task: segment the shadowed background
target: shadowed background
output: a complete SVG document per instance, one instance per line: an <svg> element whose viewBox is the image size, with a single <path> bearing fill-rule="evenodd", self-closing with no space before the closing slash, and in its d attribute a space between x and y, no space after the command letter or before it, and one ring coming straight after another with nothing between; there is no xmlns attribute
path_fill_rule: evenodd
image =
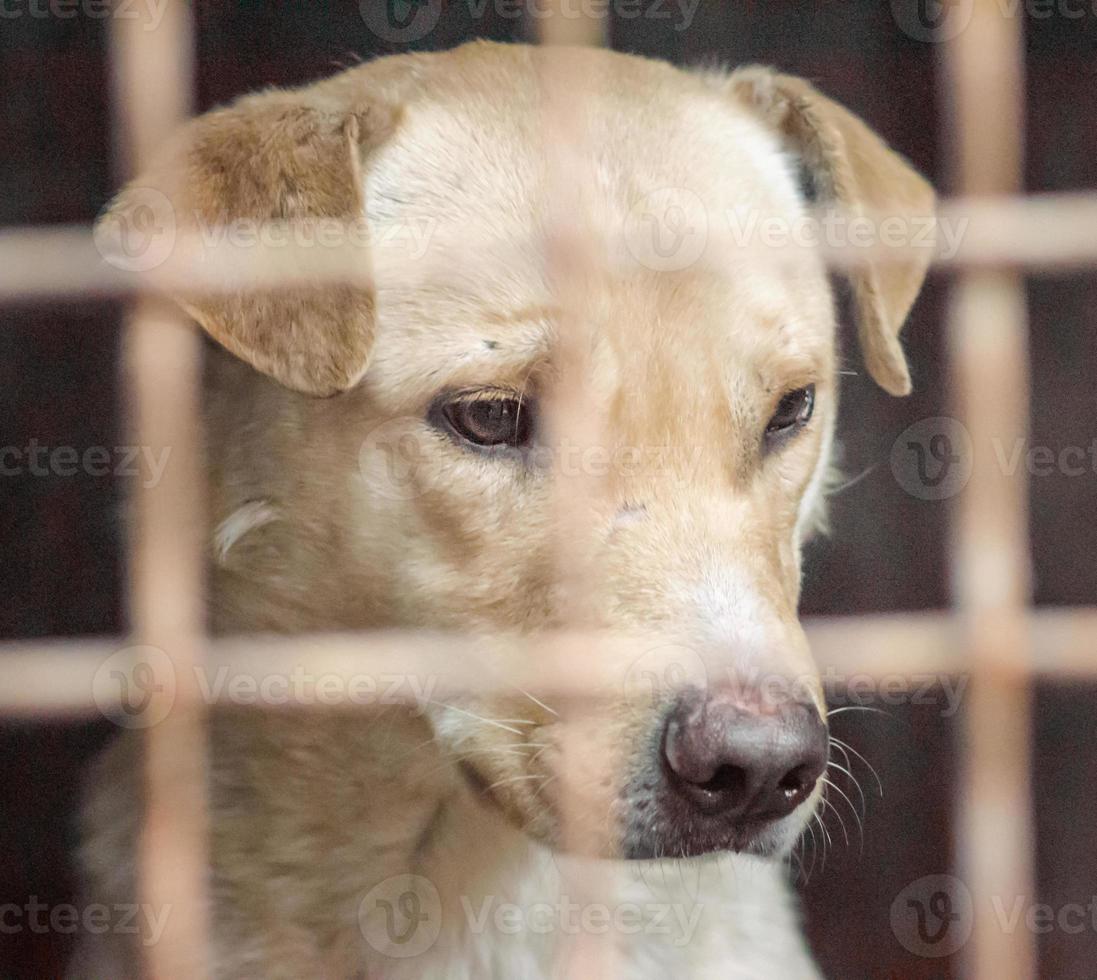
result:
<svg viewBox="0 0 1097 980"><path fill-rule="evenodd" d="M880 772L882 797L868 768L854 760L867 800L863 849L848 807L843 815L851 843L847 846L833 813L827 820L835 844L804 886L808 932L827 976L847 980L957 977L958 962L910 953L891 926L891 904L912 881L951 870L957 740L963 731L940 695L932 704L888 706L885 714L850 712L835 718L835 730ZM687 24L677 1L621 4L610 30L612 47L686 63L768 63L807 77L863 116L947 194L949 147L941 135L941 94L935 72L938 47L911 37L898 26L920 0L761 3L756 0L703 0ZM934 274L914 310L905 334L917 390L908 400L890 399L859 372L843 378L843 462L852 484L832 501L833 533L809 548L803 611L836 614L943 608L948 602L947 505L911 497L895 481L888 461L896 437L912 422L950 412L943 357L943 315L948 282ZM89 222L113 192L105 21L81 8L71 18L12 2L0 22L0 173L0 225ZM124 477L0 475L0 639L123 632ZM118 365L120 304L84 303L0 308L0 446L115 446L125 442ZM230 0L195 4L198 46L196 103L200 111L259 86L307 82L367 57L407 49L371 34L356 2ZM0 721L0 903L72 902L73 811L79 766L110 732L105 724L35 724ZM1097 893L1096 713L1090 687L1041 684L1037 689L1034 784L1039 830L1037 903L1087 905ZM1051 16L1026 16L1028 78L1027 191L1097 188L1097 118L1091 109L1097 72L1097 17L1084 4L1051 6ZM1090 448L1097 436L1097 333L1094 322L1097 274L1033 278L1029 285L1033 377L1032 446ZM1097 478L1091 463L1081 476L1057 472L1031 479L1035 593L1041 605L1093 603L1097 597L1097 522L1092 519ZM473 37L524 41L530 22L505 16L515 5L447 0L436 28L412 47L443 48ZM0 979L59 977L71 936L24 931L0 935ZM1097 922L1075 934L1056 929L1040 937L1041 977L1078 980L1095 975ZM847 368L861 370L850 350Z"/></svg>

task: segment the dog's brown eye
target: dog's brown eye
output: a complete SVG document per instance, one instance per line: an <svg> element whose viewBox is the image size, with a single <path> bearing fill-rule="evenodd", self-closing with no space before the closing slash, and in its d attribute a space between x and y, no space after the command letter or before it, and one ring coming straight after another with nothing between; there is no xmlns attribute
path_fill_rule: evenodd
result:
<svg viewBox="0 0 1097 980"><path fill-rule="evenodd" d="M504 447L518 448L528 444L532 436L532 405L511 397L458 398L448 403L442 410L442 415L449 428L463 439L476 446L485 448Z"/></svg>
<svg viewBox="0 0 1097 980"><path fill-rule="evenodd" d="M767 425L766 432L767 439L787 434L804 425L812 418L815 400L815 384L785 393L781 399L773 416Z"/></svg>

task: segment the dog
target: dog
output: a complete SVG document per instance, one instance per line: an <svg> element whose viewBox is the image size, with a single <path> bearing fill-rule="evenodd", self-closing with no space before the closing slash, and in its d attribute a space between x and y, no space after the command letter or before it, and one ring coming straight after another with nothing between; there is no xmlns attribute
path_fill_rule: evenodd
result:
<svg viewBox="0 0 1097 980"><path fill-rule="evenodd" d="M254 94L190 122L159 164L118 196L102 225L126 223L150 186L166 196L181 227L210 229L250 221L363 223L369 233L370 282L175 297L209 335L205 419L212 519L209 572L213 629L219 634L409 629L522 638L568 626L632 638L618 687L599 688L596 710L571 712L532 691L499 691L348 710L274 710L222 703L210 710L212 954L216 977L539 978L566 974L595 946L624 977L817 977L789 887L789 856L817 811L830 750L823 693L797 614L803 544L822 524L837 407L839 359L834 284L817 246L791 265L728 238L724 216L798 226L817 208L917 222L933 220L932 187L858 118L803 81L764 67L694 71L619 53L475 42L446 52L385 57L300 89ZM106 903L134 900L134 843L140 823L141 739L124 735L91 770L81 853L88 895ZM928 269L928 251L876 252L846 273L862 358L874 381L896 396L911 389L899 333ZM559 492L568 419L590 422L603 467L582 487L583 535L560 532L576 501ZM87 936L72 977L140 976L142 941ZM648 675L677 679L635 697ZM409 229L427 229L414 256ZM581 477L595 464L579 452Z"/></svg>

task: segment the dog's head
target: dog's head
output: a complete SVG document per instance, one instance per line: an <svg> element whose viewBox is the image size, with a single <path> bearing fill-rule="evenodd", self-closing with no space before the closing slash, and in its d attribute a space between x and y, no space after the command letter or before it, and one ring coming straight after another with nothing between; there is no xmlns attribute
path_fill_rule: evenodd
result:
<svg viewBox="0 0 1097 980"><path fill-rule="evenodd" d="M436 736L473 787L536 837L558 841L564 798L602 799L578 818L605 852L637 857L737 850L784 852L803 829L817 801L828 752L823 696L797 616L801 545L820 519L837 404L836 321L826 267L817 253L791 264L763 254L764 234L799 229L816 205L915 223L932 215L931 188L859 120L802 81L762 69L700 74L606 52L547 51L477 44L444 54L383 59L302 91L259 94L194 122L175 151L171 195L183 222L228 225L243 219L365 221L375 285L182 299L195 317L235 358L215 365L210 422L220 554L215 597L223 626L284 629L376 626L522 632L578 623L643 637L617 691L580 716L522 694L457 702L431 713ZM877 256L848 275L864 362L874 379L895 395L910 388L898 333L925 273L928 256ZM546 96L546 79L571 84L568 143L546 136L545 118L563 104ZM124 193L111 216L124 222L136 191Z"/></svg>

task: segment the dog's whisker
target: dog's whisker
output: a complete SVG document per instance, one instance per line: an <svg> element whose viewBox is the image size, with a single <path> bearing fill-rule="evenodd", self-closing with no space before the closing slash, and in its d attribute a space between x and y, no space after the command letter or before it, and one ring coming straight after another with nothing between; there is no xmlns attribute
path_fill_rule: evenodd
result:
<svg viewBox="0 0 1097 980"><path fill-rule="evenodd" d="M861 850L863 854L864 838L864 828L861 818L848 795L836 784L830 780L824 777L823 782L827 788L834 790L837 793L846 801L857 824L860 836Z"/></svg>
<svg viewBox="0 0 1097 980"><path fill-rule="evenodd" d="M808 868L806 864L806 837L801 836L800 840L796 849L791 854L796 858L798 870L797 875L798 879L806 886L810 880L810 876Z"/></svg>
<svg viewBox="0 0 1097 980"><path fill-rule="evenodd" d="M832 767L846 776L858 792L861 803L861 812L862 816L867 816L867 801L859 782L850 770L831 760L826 763L828 768Z"/></svg>
<svg viewBox="0 0 1097 980"><path fill-rule="evenodd" d="M823 864L824 868L827 855L827 848L833 846L833 841L822 815L818 810L814 815L820 827L824 842L823 851Z"/></svg>
<svg viewBox="0 0 1097 980"><path fill-rule="evenodd" d="M812 847L812 857L811 864L807 873L807 881L809 881L814 871L818 854L818 842L814 832L813 822L809 821L806 829L810 835Z"/></svg>
<svg viewBox="0 0 1097 980"><path fill-rule="evenodd" d="M553 747L553 743L528 743L531 745L539 745L540 747L533 755L529 757L529 763L531 764L541 757L548 749Z"/></svg>
<svg viewBox="0 0 1097 980"><path fill-rule="evenodd" d="M542 799L545 789L555 781L557 777L554 773L548 777L544 777L542 782L537 785L534 789L535 798Z"/></svg>
<svg viewBox="0 0 1097 980"><path fill-rule="evenodd" d="M820 799L822 805L834 814L839 823L847 848L850 843L848 832L840 813L834 805L823 795Z"/></svg>
<svg viewBox="0 0 1097 980"><path fill-rule="evenodd" d="M555 710L536 697L528 691L522 688L512 684L512 687L531 701L555 717L559 717L559 713Z"/></svg>
<svg viewBox="0 0 1097 980"><path fill-rule="evenodd" d="M463 760L472 756L487 755L518 755L524 759L528 759L524 746L500 746L496 747L487 747L460 752L457 758Z"/></svg>
<svg viewBox="0 0 1097 980"><path fill-rule="evenodd" d="M491 719L483 717L465 709L436 700L430 700L427 702L449 710L454 711L488 725L499 728L520 736L524 734L520 729L514 728L504 722L514 720L510 719Z"/></svg>
<svg viewBox="0 0 1097 980"><path fill-rule="evenodd" d="M880 797L882 798L884 794L882 782L878 773L876 770L861 753L848 743L840 741L832 736L831 738L835 745L844 751L850 752L866 765L876 780Z"/></svg>
<svg viewBox="0 0 1097 980"><path fill-rule="evenodd" d="M548 777L538 774L523 774L498 780L486 787L484 791L486 793L500 786L522 781L537 780L544 780Z"/></svg>
<svg viewBox="0 0 1097 980"><path fill-rule="evenodd" d="M402 760L416 754L423 749L432 744L438 744L436 736L432 736L432 737L414 746L408 750L399 757Z"/></svg>
<svg viewBox="0 0 1097 980"><path fill-rule="evenodd" d="M877 469L878 465L874 463L861 472L860 474L844 482L835 488L831 489L827 491L827 498L836 496L854 487Z"/></svg>
<svg viewBox="0 0 1097 980"><path fill-rule="evenodd" d="M802 879L803 875L803 862L795 847L789 856L790 873L792 869L791 864L794 859L796 864L795 874L796 878Z"/></svg>
<svg viewBox="0 0 1097 980"><path fill-rule="evenodd" d="M846 745L832 735L829 735L829 745L841 752L848 768L852 769L852 764L850 756L846 749Z"/></svg>
<svg viewBox="0 0 1097 980"><path fill-rule="evenodd" d="M856 711L860 711L878 714L890 718L891 716L886 712L878 708L872 706L856 705L851 705L829 710L827 714L827 718L833 717L847 712Z"/></svg>

